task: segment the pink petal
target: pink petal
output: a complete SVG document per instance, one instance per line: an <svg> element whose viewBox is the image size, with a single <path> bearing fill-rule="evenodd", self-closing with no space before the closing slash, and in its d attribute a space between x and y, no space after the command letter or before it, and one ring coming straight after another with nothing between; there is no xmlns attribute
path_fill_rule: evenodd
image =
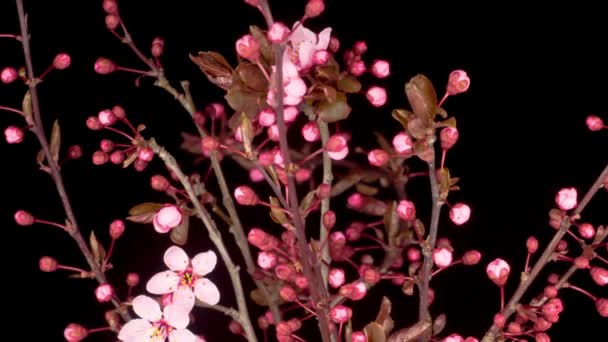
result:
<svg viewBox="0 0 608 342"><path fill-rule="evenodd" d="M299 44L306 41L311 42L316 42L318 36L314 32L305 27L299 22L294 22L294 28L297 24L297 28L294 29L289 37L289 41L291 42L293 46L297 48Z"/></svg>
<svg viewBox="0 0 608 342"><path fill-rule="evenodd" d="M203 276L211 272L215 267L217 263L217 257L216 253L212 251L207 252L199 253L192 259L192 264L194 273L200 276Z"/></svg>
<svg viewBox="0 0 608 342"><path fill-rule="evenodd" d="M218 303L220 299L220 294L219 290L216 285L212 283L209 279L202 278L195 281L194 291L196 298L210 305L214 305Z"/></svg>
<svg viewBox="0 0 608 342"><path fill-rule="evenodd" d="M173 293L172 299L172 303L183 308L189 312L194 307L195 301L195 297L193 292L191 288L183 286Z"/></svg>
<svg viewBox="0 0 608 342"><path fill-rule="evenodd" d="M169 342L196 342L196 337L193 333L186 329L181 329L177 330L173 330L169 335Z"/></svg>
<svg viewBox="0 0 608 342"><path fill-rule="evenodd" d="M148 335L148 331L152 328L152 324L144 319L133 319L125 324L120 330L118 335L118 339L122 341L129 341L127 342L133 341L141 337L145 337Z"/></svg>
<svg viewBox="0 0 608 342"><path fill-rule="evenodd" d="M329 26L319 33L318 37L318 41L316 46L316 50L323 50L327 49L331 36L331 32L332 30Z"/></svg>
<svg viewBox="0 0 608 342"><path fill-rule="evenodd" d="M168 226L162 224L158 222L158 218L156 215L153 220L153 225L156 232L163 234L169 232L172 228Z"/></svg>
<svg viewBox="0 0 608 342"><path fill-rule="evenodd" d="M187 327L189 323L189 311L180 306L173 304L169 304L164 310L163 315L168 324L177 329L183 329Z"/></svg>
<svg viewBox="0 0 608 342"><path fill-rule="evenodd" d="M164 261L170 270L180 272L185 270L190 260L187 255L183 249L177 246L172 246L165 252L164 257Z"/></svg>
<svg viewBox="0 0 608 342"><path fill-rule="evenodd" d="M287 55L285 57L284 55L283 66L283 75L284 79L288 79L296 77L299 77L299 74L296 65L289 59Z"/></svg>
<svg viewBox="0 0 608 342"><path fill-rule="evenodd" d="M155 294L164 294L173 292L177 290L179 283L180 279L178 275L173 271L166 271L155 274L147 283L146 288L148 292Z"/></svg>
<svg viewBox="0 0 608 342"><path fill-rule="evenodd" d="M132 303L134 311L138 316L151 322L155 322L161 319L162 315L159 304L153 299L144 295L140 295L133 299Z"/></svg>
<svg viewBox="0 0 608 342"><path fill-rule="evenodd" d="M301 43L298 48L298 54L300 65L300 69L307 69L313 65L313 57L315 50L316 52L314 41L312 42L307 41Z"/></svg>

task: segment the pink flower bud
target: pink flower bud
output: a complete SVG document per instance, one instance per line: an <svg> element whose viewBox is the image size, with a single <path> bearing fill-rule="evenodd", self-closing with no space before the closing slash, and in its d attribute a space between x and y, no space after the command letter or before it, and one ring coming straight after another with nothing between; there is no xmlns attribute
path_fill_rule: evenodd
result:
<svg viewBox="0 0 608 342"><path fill-rule="evenodd" d="M363 332L357 331L358 332L353 332L351 335L351 342L366 342L368 341L366 336Z"/></svg>
<svg viewBox="0 0 608 342"><path fill-rule="evenodd" d="M462 261L464 265L474 265L478 264L481 259L481 253L478 251L474 250L470 250L465 253L462 258Z"/></svg>
<svg viewBox="0 0 608 342"><path fill-rule="evenodd" d="M358 56L360 56L362 55L367 51L368 47L365 41L358 41L354 43L353 48L353 53Z"/></svg>
<svg viewBox="0 0 608 342"><path fill-rule="evenodd" d="M591 115L587 117L585 122L587 126L590 131L600 131L604 126L602 119L600 117L593 115Z"/></svg>
<svg viewBox="0 0 608 342"><path fill-rule="evenodd" d="M266 127L268 127L276 123L276 117L275 113L273 109L269 107L266 108L259 112L258 117L258 122L261 126Z"/></svg>
<svg viewBox="0 0 608 342"><path fill-rule="evenodd" d="M319 140L320 136L320 130L317 123L313 121L309 121L311 122L308 122L302 127L301 131L302 135L306 141L311 142L313 142Z"/></svg>
<svg viewBox="0 0 608 342"><path fill-rule="evenodd" d="M442 248L438 248L433 251L433 260L436 265L440 268L444 268L448 266L452 263L452 254L448 249Z"/></svg>
<svg viewBox="0 0 608 342"><path fill-rule="evenodd" d="M393 138L392 142L393 146L398 154L408 154L413 152L413 142L410 136L408 135L404 132L400 132Z"/></svg>
<svg viewBox="0 0 608 342"><path fill-rule="evenodd" d="M406 200L401 200L403 201L400 201L396 209L398 214L401 219L406 221L410 221L414 220L416 216L416 212L414 203L410 201Z"/></svg>
<svg viewBox="0 0 608 342"><path fill-rule="evenodd" d="M116 220L115 220L110 224L109 233L112 239L117 239L121 237L125 230L125 225L123 221L118 219Z"/></svg>
<svg viewBox="0 0 608 342"><path fill-rule="evenodd" d="M98 117L99 120L102 125L109 126L113 125L117 120L116 116L114 114L111 110L107 109L99 112Z"/></svg>
<svg viewBox="0 0 608 342"><path fill-rule="evenodd" d="M373 86L367 90L366 95L367 100L369 101L372 106L377 107L383 106L386 103L387 99L387 94L385 89L381 87L375 86Z"/></svg>
<svg viewBox="0 0 608 342"><path fill-rule="evenodd" d="M338 324L340 324L348 322L352 316L352 309L342 305L337 305L331 309L329 313L329 316L332 321Z"/></svg>
<svg viewBox="0 0 608 342"><path fill-rule="evenodd" d="M495 325L500 329L501 329L505 326L506 322L506 320L505 316L499 313L494 316L494 321L493 319L494 325Z"/></svg>
<svg viewBox="0 0 608 342"><path fill-rule="evenodd" d="M442 149L446 150L450 149L454 146L457 141L459 137L459 133L457 129L454 127L446 127L441 131L440 135L441 145Z"/></svg>
<svg viewBox="0 0 608 342"><path fill-rule="evenodd" d="M57 55L56 55L54 59L53 64L54 68L61 70L68 68L71 62L71 59L69 55L65 53L61 53Z"/></svg>
<svg viewBox="0 0 608 342"><path fill-rule="evenodd" d="M542 306L542 312L545 317L551 316L558 315L563 311L563 305L562 301L558 298L552 298L546 303Z"/></svg>
<svg viewBox="0 0 608 342"><path fill-rule="evenodd" d="M14 126L10 126L5 129L4 133L7 143L11 144L15 144L20 143L23 141L24 137L24 133L22 129L18 127Z"/></svg>
<svg viewBox="0 0 608 342"><path fill-rule="evenodd" d="M5 67L0 74L0 78L3 83L8 84L9 84L15 81L18 77L18 73L14 68L10 67Z"/></svg>
<svg viewBox="0 0 608 342"><path fill-rule="evenodd" d="M244 332L243 328L241 324L233 320L229 323L229 328L230 332L236 335L240 335Z"/></svg>
<svg viewBox="0 0 608 342"><path fill-rule="evenodd" d="M328 230L330 230L335 226L336 222L336 215L334 211L330 210L326 211L328 212L325 212L322 218L323 224Z"/></svg>
<svg viewBox="0 0 608 342"><path fill-rule="evenodd" d="M447 95L455 95L467 91L470 85L470 79L465 71L461 70L454 70L449 76L447 87Z"/></svg>
<svg viewBox="0 0 608 342"><path fill-rule="evenodd" d="M464 342L464 340L460 335L456 334L452 334L448 336L442 341L445 342Z"/></svg>
<svg viewBox="0 0 608 342"><path fill-rule="evenodd" d="M332 37L331 36L328 46L328 48L330 52L335 53L339 50L340 46L340 42L338 38Z"/></svg>
<svg viewBox="0 0 608 342"><path fill-rule="evenodd" d="M279 131L278 128L277 124L272 124L274 125L269 126L267 130L267 134L269 139L272 141L278 142L280 139Z"/></svg>
<svg viewBox="0 0 608 342"><path fill-rule="evenodd" d="M579 269L588 269L589 267L589 259L585 257L576 257L574 261L574 265Z"/></svg>
<svg viewBox="0 0 608 342"><path fill-rule="evenodd" d="M591 224L587 223L583 223L578 226L578 231L581 236L582 237L586 239L592 239L595 235L595 230L593 226Z"/></svg>
<svg viewBox="0 0 608 342"><path fill-rule="evenodd" d="M551 285L547 285L549 286L546 286L543 292L545 296L549 298L553 298L557 296L558 292L558 290L555 286Z"/></svg>
<svg viewBox="0 0 608 342"><path fill-rule="evenodd" d="M115 71L116 67L116 66L112 60L103 57L99 57L96 61L94 65L94 69L96 73L104 75L109 74Z"/></svg>
<svg viewBox="0 0 608 342"><path fill-rule="evenodd" d="M284 24L280 22L275 22L275 24L274 22L268 31L267 36L267 37L270 42L278 44L282 42L287 38L290 33L290 29Z"/></svg>
<svg viewBox="0 0 608 342"><path fill-rule="evenodd" d="M317 187L317 191L316 194L318 198L322 200L323 199L328 198L331 193L331 189L330 185L326 183L322 183Z"/></svg>
<svg viewBox="0 0 608 342"><path fill-rule="evenodd" d="M182 215L181 211L177 206L173 205L169 205L164 207L157 212L154 217L153 223L155 230L159 233L166 233L180 224L182 220Z"/></svg>
<svg viewBox="0 0 608 342"><path fill-rule="evenodd" d="M103 0L103 8L106 13L111 14L116 14L118 11L118 6L116 2L116 0Z"/></svg>
<svg viewBox="0 0 608 342"><path fill-rule="evenodd" d="M591 268L590 272L591 276L596 283L601 286L605 286L608 282L608 270L605 269L600 267L594 267L596 266L592 267Z"/></svg>
<svg viewBox="0 0 608 342"><path fill-rule="evenodd" d="M324 11L325 7L324 1L322 0L309 0L305 8L305 16L309 18L313 18L318 16Z"/></svg>
<svg viewBox="0 0 608 342"><path fill-rule="evenodd" d="M508 332L514 334L520 334L522 331L521 325L519 323L515 322L512 322L508 324L507 329Z"/></svg>
<svg viewBox="0 0 608 342"><path fill-rule="evenodd" d="M257 183L262 181L265 179L263 174L260 170L256 168L253 168L249 170L249 177L252 182Z"/></svg>
<svg viewBox="0 0 608 342"><path fill-rule="evenodd" d="M349 68L349 72L354 76L360 76L364 74L366 70L366 68L365 64L361 59L350 64Z"/></svg>
<svg viewBox="0 0 608 342"><path fill-rule="evenodd" d="M125 158L124 152L118 150L113 152L112 152L110 156L110 160L113 164L117 165L122 164Z"/></svg>
<svg viewBox="0 0 608 342"><path fill-rule="evenodd" d="M307 278L303 275L298 275L297 277L296 275L294 282L297 287L301 289L304 289L308 287L308 282Z"/></svg>
<svg viewBox="0 0 608 342"><path fill-rule="evenodd" d="M461 225L465 223L469 220L471 214L471 210L469 206L465 204L461 203L456 203L450 210L449 215L452 222L457 225Z"/></svg>
<svg viewBox="0 0 608 342"><path fill-rule="evenodd" d="M330 54L327 50L316 50L313 55L313 64L319 66L325 65L328 62L331 55Z"/></svg>
<svg viewBox="0 0 608 342"><path fill-rule="evenodd" d="M376 284L381 280L381 276L378 270L372 267L366 269L363 273L362 277L366 284L374 285Z"/></svg>
<svg viewBox="0 0 608 342"><path fill-rule="evenodd" d="M345 280L345 273L343 269L337 268L331 268L328 275L328 279L329 285L333 288L338 288L344 284Z"/></svg>
<svg viewBox="0 0 608 342"><path fill-rule="evenodd" d="M152 149L148 147L145 147L138 150L138 159L148 162L150 162L153 158L154 157L154 153Z"/></svg>
<svg viewBox="0 0 608 342"><path fill-rule="evenodd" d="M547 279L548 283L552 284L556 284L559 280L559 275L553 273L549 275Z"/></svg>
<svg viewBox="0 0 608 342"><path fill-rule="evenodd" d="M155 37L153 41L151 47L151 52L152 56L157 57L161 57L164 51L165 42L163 38L161 37Z"/></svg>
<svg viewBox="0 0 608 342"><path fill-rule="evenodd" d="M537 333L535 336L535 342L550 342L550 337L545 333Z"/></svg>
<svg viewBox="0 0 608 342"><path fill-rule="evenodd" d="M98 301L101 302L107 302L111 300L114 295L114 290L110 284L105 283L98 286L95 291L95 295Z"/></svg>
<svg viewBox="0 0 608 342"><path fill-rule="evenodd" d="M79 342L86 338L88 334L88 333L87 329L81 325L73 323L70 323L64 330L64 338L65 338L67 342Z"/></svg>
<svg viewBox="0 0 608 342"><path fill-rule="evenodd" d="M270 269L277 265L277 261L278 259L276 254L272 252L267 252L263 251L259 253L258 252L257 262L258 266L266 270Z"/></svg>
<svg viewBox="0 0 608 342"><path fill-rule="evenodd" d="M102 139L100 143L100 147L102 151L107 153L111 152L114 148L115 146L114 142L108 139Z"/></svg>
<svg viewBox="0 0 608 342"><path fill-rule="evenodd" d="M325 147L327 151L330 158L334 160L342 160L349 154L349 150L346 138L341 134L335 134L330 137Z"/></svg>
<svg viewBox="0 0 608 342"><path fill-rule="evenodd" d="M557 245L556 247L556 251L558 252L562 252L566 250L568 246L567 242L564 240L560 240Z"/></svg>
<svg viewBox="0 0 608 342"><path fill-rule="evenodd" d="M506 282L510 272L510 268L509 264L505 261L498 258L493 261L489 263L486 269L486 272L489 278L497 285L502 287Z"/></svg>
<svg viewBox="0 0 608 342"><path fill-rule="evenodd" d="M148 164L149 163L145 161L140 159L136 159L133 164L133 168L137 171L140 172L144 171Z"/></svg>
<svg viewBox="0 0 608 342"><path fill-rule="evenodd" d="M608 317L608 299L604 298L598 298L595 302L596 308L601 317Z"/></svg>
<svg viewBox="0 0 608 342"><path fill-rule="evenodd" d="M251 188L247 186L238 186L234 191L234 196L237 202L241 205L251 206L256 205L259 201L257 194Z"/></svg>
<svg viewBox="0 0 608 342"><path fill-rule="evenodd" d="M82 150L80 146L78 145L72 145L68 147L67 155L69 159L79 159L82 155Z"/></svg>
<svg viewBox="0 0 608 342"><path fill-rule="evenodd" d="M385 151L381 149L374 149L368 153L368 160L371 165L379 167L383 166L387 164L389 160L389 154Z"/></svg>
<svg viewBox="0 0 608 342"><path fill-rule="evenodd" d="M374 76L378 78L385 78L390 75L390 65L388 61L382 60L377 60L375 61L374 61L371 67L371 71Z"/></svg>
<svg viewBox="0 0 608 342"><path fill-rule="evenodd" d="M347 205L349 208L357 210L362 208L366 203L366 199L365 198L362 194L358 193L352 193L347 199Z"/></svg>
<svg viewBox="0 0 608 342"><path fill-rule="evenodd" d="M31 225L35 222L35 218L30 213L23 210L19 210L14 214L14 218L17 224L21 226L27 226Z"/></svg>
<svg viewBox="0 0 608 342"><path fill-rule="evenodd" d="M98 166L107 163L109 160L109 155L106 153L102 151L95 151L92 156L92 160L93 164Z"/></svg>
<svg viewBox="0 0 608 342"><path fill-rule="evenodd" d="M140 278L138 274L136 273L128 273L126 279L127 286L134 287L138 285L140 281Z"/></svg>
<svg viewBox="0 0 608 342"><path fill-rule="evenodd" d="M108 30L114 30L119 26L120 22L120 18L115 14L107 14L105 17L105 25Z"/></svg>
<svg viewBox="0 0 608 342"><path fill-rule="evenodd" d="M558 193L555 198L556 202L558 206L561 210L569 210L575 208L577 205L577 190L574 188L562 188Z"/></svg>
<svg viewBox="0 0 608 342"><path fill-rule="evenodd" d="M58 265L58 264L57 260L51 257L47 256L43 256L39 261L39 269L44 272L53 272L57 269Z"/></svg>
<svg viewBox="0 0 608 342"><path fill-rule="evenodd" d="M284 280L288 280L292 279L295 275L295 271L294 267L288 264L278 264L275 269L275 274L279 279Z"/></svg>
<svg viewBox="0 0 608 342"><path fill-rule="evenodd" d="M157 191L165 191L169 188L170 184L168 179L161 175L155 175L151 177L151 188Z"/></svg>
<svg viewBox="0 0 608 342"><path fill-rule="evenodd" d="M299 111L297 107L293 106L288 106L284 108L284 119L286 123L290 123L294 121L299 113Z"/></svg>
<svg viewBox="0 0 608 342"><path fill-rule="evenodd" d="M216 119L222 119L225 115L225 107L221 103L215 102L206 106L205 109L206 112L211 118Z"/></svg>
<svg viewBox="0 0 608 342"><path fill-rule="evenodd" d="M90 116L92 117L87 118L86 125L89 129L94 130L99 130L104 127L103 126L99 120L98 117Z"/></svg>
<svg viewBox="0 0 608 342"><path fill-rule="evenodd" d="M529 254L532 254L536 252L538 248L538 241L535 237L531 236L527 239L526 244L527 250Z"/></svg>
<svg viewBox="0 0 608 342"><path fill-rule="evenodd" d="M297 295L295 291L291 286L285 285L280 288L279 294L282 299L288 302L292 302L296 300L297 299Z"/></svg>
<svg viewBox="0 0 608 342"><path fill-rule="evenodd" d="M241 57L249 60L254 62L259 59L260 55L260 45L258 41L252 35L248 34L240 38L236 43L236 48L237 52Z"/></svg>
<svg viewBox="0 0 608 342"><path fill-rule="evenodd" d="M267 319L264 315L260 316L259 316L257 321L258 325L259 328L264 331L267 330L270 325L269 321Z"/></svg>
<svg viewBox="0 0 608 342"><path fill-rule="evenodd" d="M420 260L421 258L421 253L419 249L415 247L409 247L407 251L407 257L410 262L416 262Z"/></svg>

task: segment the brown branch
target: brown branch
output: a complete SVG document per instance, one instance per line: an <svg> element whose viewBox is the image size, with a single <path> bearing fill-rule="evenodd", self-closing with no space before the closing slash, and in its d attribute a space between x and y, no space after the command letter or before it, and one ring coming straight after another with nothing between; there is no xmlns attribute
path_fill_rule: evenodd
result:
<svg viewBox="0 0 608 342"><path fill-rule="evenodd" d="M75 241L90 267L92 272L99 284L108 283L106 276L97 263L82 235L75 217L63 180L59 167L52 155L44 130L42 123L39 101L36 86L39 81L35 77L32 61L30 44L27 27L26 17L22 0L16 0L18 14L22 39L21 40L25 61L28 80L27 83L30 91L33 120L31 129L36 136L41 146L57 191L60 198L66 215L69 222L67 231ZM117 311L125 321L129 321L131 317L127 310L116 300L112 300L113 305L117 308Z"/></svg>
<svg viewBox="0 0 608 342"><path fill-rule="evenodd" d="M558 243L563 237L571 226L571 218L577 218L587 205L591 199L602 186L603 181L608 177L608 163L604 169L591 187L580 202L578 206L572 213L571 217L564 217L559 228L552 239L543 252L541 256L532 269L530 274L523 276L517 289L501 313L507 320L516 310L519 302L529 287L536 278L540 272L550 260ZM492 342L497 340L500 330L497 326L493 324L483 337L482 342Z"/></svg>
<svg viewBox="0 0 608 342"><path fill-rule="evenodd" d="M423 320L425 321L420 321L410 327L404 328L394 333L388 338L387 342L409 342L414 340L418 338L423 335L431 334L431 322L427 320Z"/></svg>
<svg viewBox="0 0 608 342"><path fill-rule="evenodd" d="M332 165L332 161L325 149L323 151L323 176L322 183L331 187L333 179ZM325 213L330 209L330 196L328 196L321 201L320 228L319 241L325 241L328 231L323 222L324 222L323 218ZM328 124L319 119L318 123L321 135L322 145L325 146L329 139L329 133ZM325 243L321 251L321 260L328 264L331 264L331 257L329 249L329 244ZM323 285L327 290L329 268L327 267L321 267L321 274Z"/></svg>

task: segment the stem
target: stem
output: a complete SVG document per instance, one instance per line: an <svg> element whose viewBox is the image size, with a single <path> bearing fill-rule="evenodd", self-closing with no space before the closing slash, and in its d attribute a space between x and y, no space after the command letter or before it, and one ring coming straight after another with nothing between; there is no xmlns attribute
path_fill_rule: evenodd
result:
<svg viewBox="0 0 608 342"><path fill-rule="evenodd" d="M113 252L113 251L115 244L116 239L112 239L109 249L106 255L106 257L103 262L102 265L105 266L108 262Z"/></svg>
<svg viewBox="0 0 608 342"><path fill-rule="evenodd" d="M594 301L598 300L597 299L596 297L591 294L587 291L579 287L569 284L568 283L565 287L565 288L569 288L579 292L585 295Z"/></svg>
<svg viewBox="0 0 608 342"><path fill-rule="evenodd" d="M323 149L323 176L322 183L328 185L330 189L333 181L332 160L325 149ZM328 196L321 201L320 226L319 241L326 241L328 237L328 231L323 222L324 215L330 208L330 200L331 196ZM328 124L318 119L322 143L324 147L329 139L329 133ZM321 258L324 262L331 263L331 257L329 249L329 244L324 243L321 249ZM329 268L323 267L321 270L322 284L327 290Z"/></svg>
<svg viewBox="0 0 608 342"><path fill-rule="evenodd" d="M3 110L13 112L18 114L22 116L25 116L25 113L23 111L16 109L0 105L0 110Z"/></svg>
<svg viewBox="0 0 608 342"><path fill-rule="evenodd" d="M111 131L121 135L125 137L131 141L132 141L135 139L124 132L112 127L108 126L104 126L103 128Z"/></svg>
<svg viewBox="0 0 608 342"><path fill-rule="evenodd" d="M428 237L422 244L422 250L424 257L424 261L419 284L419 295L420 299L419 310L419 321L430 321L431 319L429 312L429 288L430 276L433 263L432 258L432 251L434 250L437 237L440 209L445 202L439 198L439 189L436 176L435 163L434 158L428 164L430 182L433 207L432 208L431 220ZM430 338L428 332L418 340L421 341L428 341Z"/></svg>
<svg viewBox="0 0 608 342"><path fill-rule="evenodd" d="M0 34L0 38L10 38L15 39L19 41L21 40L21 37L17 35L11 34Z"/></svg>
<svg viewBox="0 0 608 342"><path fill-rule="evenodd" d="M165 164L167 168L175 174L186 191L194 207L197 214L204 224L208 232L210 240L214 243L228 271L232 283L234 287L234 292L237 303L240 320L248 340L254 342L258 340L253 329L249 316L243 288L239 274L239 267L235 265L223 241L220 233L215 223L212 219L209 212L201 205L193 188L192 185L177 163L175 159L164 147L160 146L153 141L149 141L149 146L159 157Z"/></svg>
<svg viewBox="0 0 608 342"><path fill-rule="evenodd" d="M571 225L571 219L567 217L562 220L561 225L550 242L547 246L529 274L523 277L517 289L501 313L507 319L515 312L518 304L524 294L546 264L550 261L556 246L566 233ZM608 163L604 169L582 199L578 206L573 212L571 217L577 217L584 209L591 199L599 189L603 187L602 183L608 176ZM493 324L483 337L482 342L491 342L496 341L501 330Z"/></svg>
<svg viewBox="0 0 608 342"><path fill-rule="evenodd" d="M500 305L502 311L504 308L504 286L500 286Z"/></svg>
<svg viewBox="0 0 608 342"><path fill-rule="evenodd" d="M68 228L64 225L49 221L39 219L35 219L35 223L44 224L60 228L65 231L68 231Z"/></svg>
<svg viewBox="0 0 608 342"><path fill-rule="evenodd" d="M57 265L57 269L61 269L66 270L73 271L81 273L89 273L85 270L77 267L68 266L64 265Z"/></svg>
<svg viewBox="0 0 608 342"><path fill-rule="evenodd" d="M77 244L81 252L84 256L98 282L101 284L108 282L104 274L95 260L80 231L64 185L62 177L57 163L52 156L48 142L43 128L39 103L29 42L23 0L16 0L22 40L21 39L27 72L27 76L29 80L28 85L30 91L34 125L32 129L38 139L44 154L64 210L69 222L67 231ZM127 311L122 309L121 303L113 299L112 302L121 316L125 321L129 321L131 317Z"/></svg>

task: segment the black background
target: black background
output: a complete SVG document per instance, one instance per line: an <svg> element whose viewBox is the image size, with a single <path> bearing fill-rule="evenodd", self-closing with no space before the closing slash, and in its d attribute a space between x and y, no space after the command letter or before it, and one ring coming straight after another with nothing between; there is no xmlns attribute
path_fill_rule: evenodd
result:
<svg viewBox="0 0 608 342"><path fill-rule="evenodd" d="M593 112L608 121L606 99L608 74L605 17L599 7L554 7L541 10L515 4L459 6L430 2L423 5L384 0L369 2L329 0L324 15L306 25L316 31L330 25L344 48L361 39L368 42L367 62L379 57L391 61L392 75L388 80L365 79L368 85L374 82L389 88L389 105L373 110L362 97L354 97L350 125L356 142L371 143L371 127L391 136L400 129L390 117L390 109L407 106L402 85L418 72L427 75L441 94L450 70L465 69L473 81L468 92L448 100L444 108L457 118L461 138L446 160L453 175L461 177L462 191L452 195L451 201L464 201L473 207L472 221L457 229L443 215L440 236L450 236L458 253L475 247L484 253L481 266L449 269L432 283L437 292L433 313L447 313L446 332L481 337L498 308L498 289L485 277L484 266L499 255L511 263L513 271L506 292L512 294L525 258L525 239L533 234L546 244L553 231L546 223L555 193L563 186L574 186L583 194L608 161L606 132L588 132L583 119ZM82 144L86 158L65 165L63 171L75 212L85 232L95 229L101 241L108 242L107 226L113 219L124 217L131 206L146 201L163 201L165 197L148 189L149 176L163 169L157 160L143 174L109 165L93 167L89 158L101 138L114 137L107 132L90 132L84 125L86 118L102 109L121 103L134 123L146 123L146 136L153 136L177 156L188 171L204 173L207 165L192 165L193 157L179 150L180 131L194 132L189 116L168 95L145 80L136 88L133 75L118 73L108 76L95 75L92 67L96 57L107 56L128 67L143 68L142 62L105 29L101 1L28 1L28 8L35 69L40 74L59 51L72 55L70 69L49 74L39 88L46 128L58 117L63 128L63 145ZM38 258L50 254L66 265L85 266L72 240L57 229L42 226L16 227L11 215L22 208L42 218L62 222L63 211L50 178L36 166L37 142L31 133L19 146L0 143L2 163L2 190L0 213L2 240L5 328L26 340L60 341L64 326L73 321L90 327L103 326L103 311L110 306L95 302L93 281L68 279L65 272L46 274L37 270ZM209 84L187 54L214 49L235 63L234 41L246 32L250 24L264 25L258 12L240 0L155 2L132 0L120 2L121 14L139 47L146 52L152 39L159 34L167 40L163 62L170 80L190 79L197 106L223 99L222 90ZM143 281L162 269L162 253L170 243L167 236L156 234L148 226L129 224L125 236L118 241L115 257L116 269L108 273L120 296L125 294L124 274L139 271ZM565 312L550 333L554 341L593 340L604 324L591 301L578 293L564 292ZM394 297L394 316L399 324L412 324L417 311L416 300L405 298L397 287L377 287L368 300L355 306L355 330L374 317L380 294ZM192 330L206 335L211 341L227 336L226 319L216 312L201 311ZM301 16L305 1L272 1L276 18L290 24ZM4 38L0 42L0 67L23 65L20 44ZM4 0L0 3L0 33L15 33L19 30L14 3ZM600 191L583 218L595 224L606 224L607 191ZM19 108L25 87L17 83L0 87L0 104ZM428 181L414 180L407 191L419 200L420 217L428 217ZM212 247L200 226L193 225L191 243L185 248L191 255ZM225 270L220 266L211 278L223 289L222 303L230 305L232 298ZM603 290L589 282L588 272L580 272L572 281L598 295ZM24 125L16 115L2 112L0 126ZM227 162L228 179L244 180L242 171ZM258 221L255 211L243 210L247 228ZM94 334L89 340L111 341L112 333ZM343 228L349 221L348 212L341 212L337 223ZM554 268L564 270L568 265L561 263Z"/></svg>

